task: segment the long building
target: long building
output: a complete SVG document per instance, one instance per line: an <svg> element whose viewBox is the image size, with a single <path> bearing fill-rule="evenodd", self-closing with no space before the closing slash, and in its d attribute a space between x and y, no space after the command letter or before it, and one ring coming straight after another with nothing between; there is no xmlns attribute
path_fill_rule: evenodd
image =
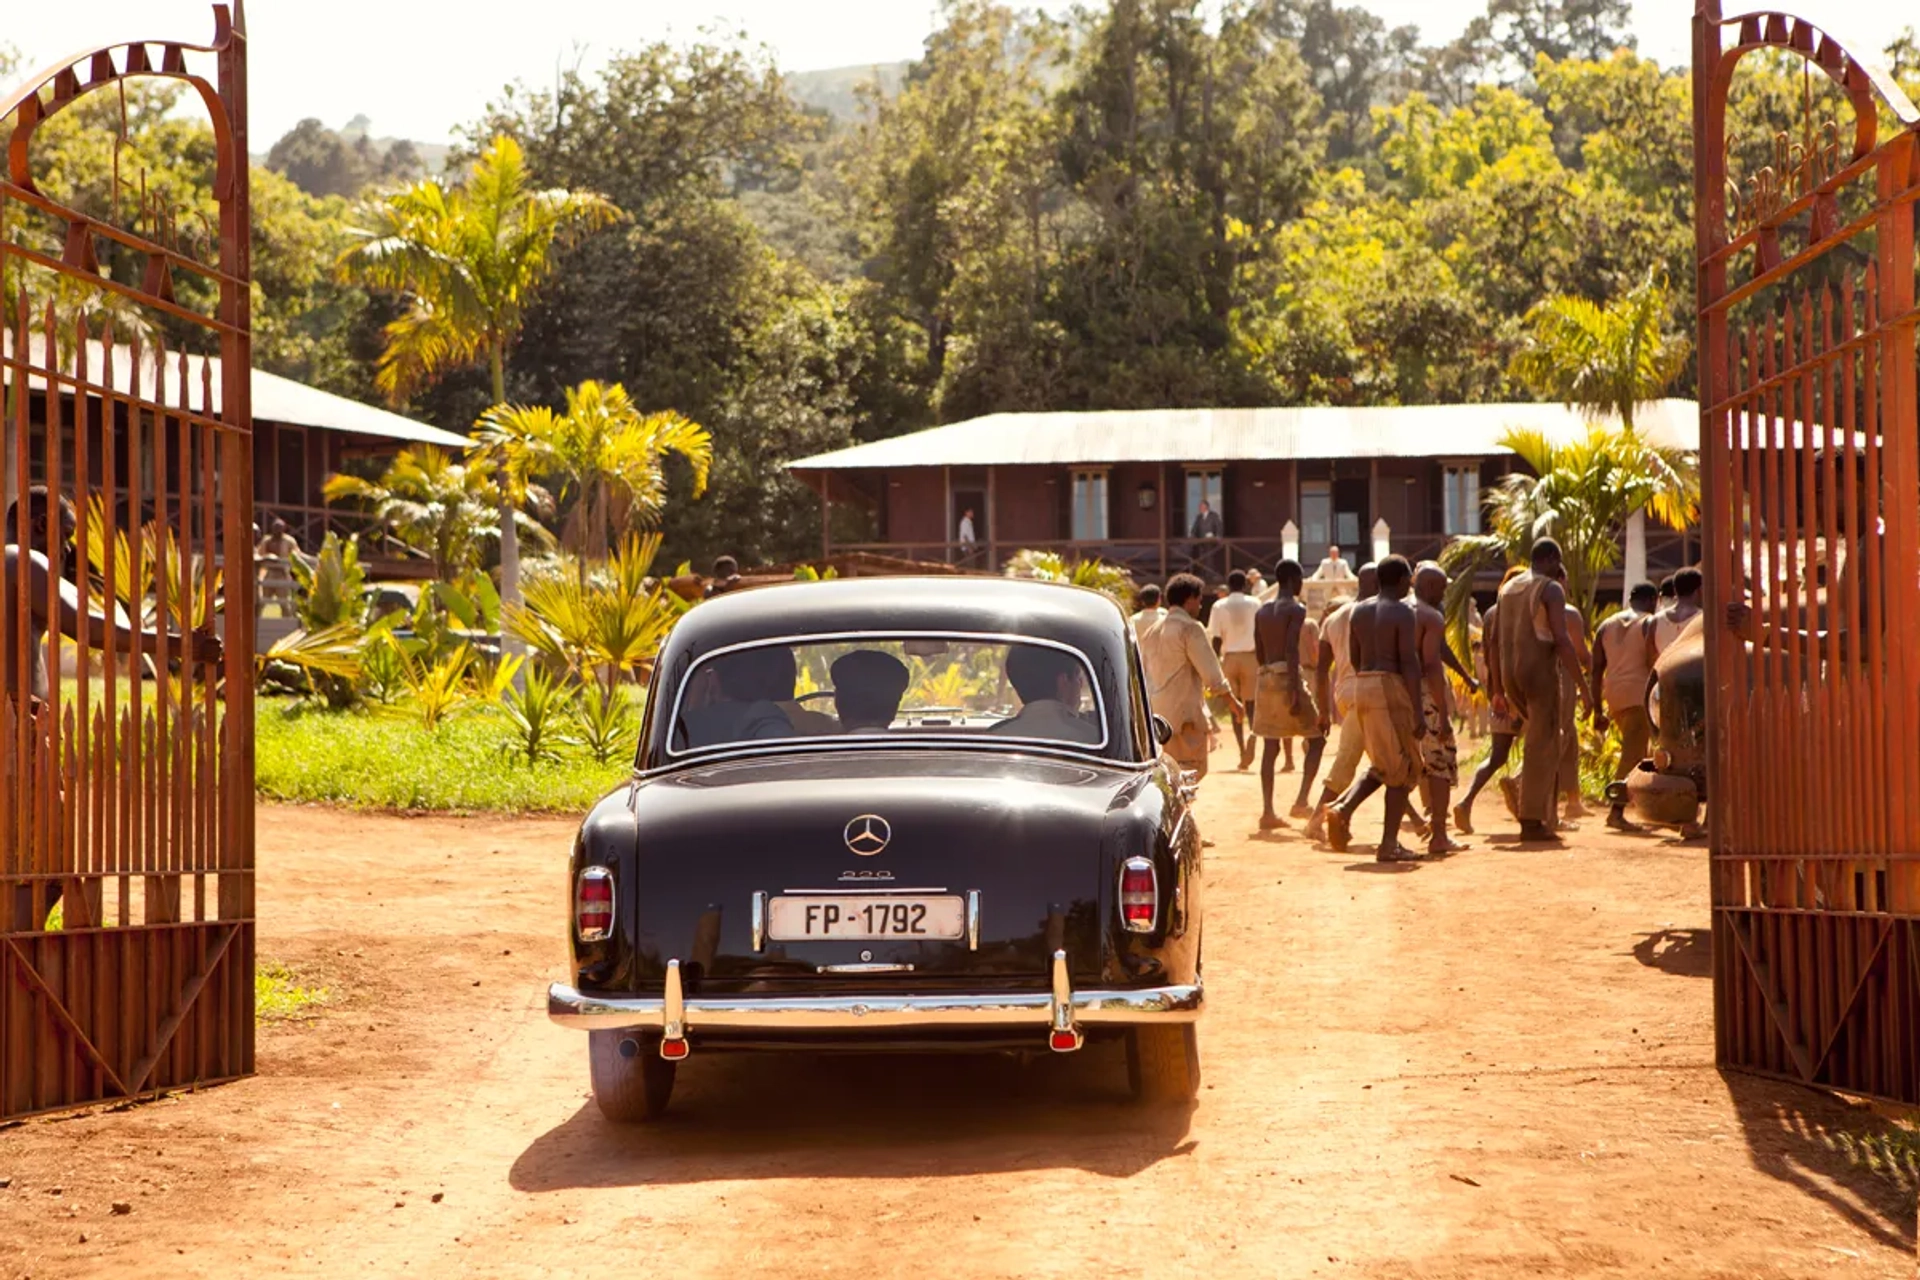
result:
<svg viewBox="0 0 1920 1280"><path fill-rule="evenodd" d="M1126 563L1137 575L1161 578L1187 570L1217 579L1229 566L1270 565L1282 552L1290 522L1309 570L1335 544L1352 564L1373 558L1377 526L1384 521L1391 550L1416 559L1432 557L1454 536L1481 532L1483 490L1521 465L1499 439L1512 428L1535 429L1560 442L1583 435L1592 422L1564 406L1528 402L1462 405L1105 411L994 414L794 461L788 469L822 497L822 555L863 553L994 570L1020 548ZM1658 445L1696 450L1699 406L1691 400L1668 399L1646 406L1636 417L1636 429ZM1692 560L1698 541L1689 534L1648 529L1648 571L1672 570ZM1202 501L1221 518L1218 538L1195 536ZM864 526L867 536L836 543L831 531L849 523ZM976 543L963 546L958 530L969 510ZM860 514L851 521L834 510L850 506Z"/></svg>

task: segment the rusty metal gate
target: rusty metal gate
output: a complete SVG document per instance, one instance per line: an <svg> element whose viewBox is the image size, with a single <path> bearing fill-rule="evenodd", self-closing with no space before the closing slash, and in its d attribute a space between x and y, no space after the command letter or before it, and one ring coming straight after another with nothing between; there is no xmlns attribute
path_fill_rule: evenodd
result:
<svg viewBox="0 0 1920 1280"><path fill-rule="evenodd" d="M4 559L0 561L0 1118L238 1077L253 1070L252 575L248 200L244 31L218 6L212 45L154 41L114 45L64 61L0 102L0 298L0 401ZM154 79L177 84L212 123L211 201L219 216L172 197L124 158L128 94ZM108 145L111 174L47 174L36 167L37 148L61 132Z"/></svg>
<svg viewBox="0 0 1920 1280"><path fill-rule="evenodd" d="M1707 662L1712 899L1717 1058L1722 1065L1908 1102L1920 1102L1920 627L1920 429L1915 396L1914 203L1920 196L1915 160L1920 114L1894 84L1805 19L1770 12L1723 19L1717 0L1701 0L1695 16L1694 87L1702 468L1709 599ZM1790 112L1773 96L1740 92L1755 67L1797 86ZM1763 119L1767 102L1788 119Z"/></svg>

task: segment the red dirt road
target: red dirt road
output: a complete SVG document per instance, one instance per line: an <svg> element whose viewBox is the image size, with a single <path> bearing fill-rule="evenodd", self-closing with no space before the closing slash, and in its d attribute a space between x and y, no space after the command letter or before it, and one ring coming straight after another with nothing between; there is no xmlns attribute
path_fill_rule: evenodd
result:
<svg viewBox="0 0 1920 1280"><path fill-rule="evenodd" d="M1209 849L1205 1086L1192 1114L1147 1114L1125 1105L1122 1058L1108 1050L1023 1064L1004 1059L691 1058L667 1123L651 1130L614 1130L586 1098L585 1041L544 1021L542 984L560 972L567 822L382 818L311 809L265 809L260 817L260 952L315 974L339 994L317 1021L262 1029L257 1079L125 1110L0 1129L0 1276L540 1276L641 1268L676 1278L825 1275L1342 1277L1914 1276L1911 1194L1845 1159L1838 1135L1875 1129L1873 1115L1815 1094L1713 1071L1702 850L1583 832L1565 852L1506 849L1491 799L1472 853L1394 872L1287 837L1251 837L1255 782L1231 771L1208 779L1201 802Z"/></svg>

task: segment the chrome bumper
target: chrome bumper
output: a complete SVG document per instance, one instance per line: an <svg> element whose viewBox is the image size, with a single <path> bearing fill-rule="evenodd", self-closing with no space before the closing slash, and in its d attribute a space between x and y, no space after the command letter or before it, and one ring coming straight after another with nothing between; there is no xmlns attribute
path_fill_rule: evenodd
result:
<svg viewBox="0 0 1920 1280"><path fill-rule="evenodd" d="M665 990L660 998L591 995L559 982L549 986L548 1015L555 1024L580 1030L660 1029L662 1056L674 1061L687 1055L686 1035L703 1029L731 1031L906 1030L929 1028L1030 1028L1047 1033L1049 1046L1062 1053L1080 1047L1081 1026L1195 1022L1204 1006L1202 983L1122 990L1071 990L1064 951L1054 953L1049 991L1032 993L887 995L792 997L741 995L684 997L678 960L669 961Z"/></svg>

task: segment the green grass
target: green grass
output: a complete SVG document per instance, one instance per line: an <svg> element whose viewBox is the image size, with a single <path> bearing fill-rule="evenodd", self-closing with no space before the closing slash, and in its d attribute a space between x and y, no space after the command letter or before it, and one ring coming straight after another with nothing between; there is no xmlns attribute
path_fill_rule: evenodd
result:
<svg viewBox="0 0 1920 1280"><path fill-rule="evenodd" d="M255 971L255 1004L257 1021L286 1021L312 1016L314 1006L326 1003L331 994L328 988L302 985L300 976L287 966L276 961L261 961Z"/></svg>
<svg viewBox="0 0 1920 1280"><path fill-rule="evenodd" d="M421 727L418 717L401 710L334 713L297 700L263 698L258 703L256 721L257 792L261 797L299 803L331 803L363 808L412 811L582 812L631 774L627 757L599 766L576 748L565 748L562 760L532 765L513 755L517 739L501 713L493 708L464 710L431 733Z"/></svg>

